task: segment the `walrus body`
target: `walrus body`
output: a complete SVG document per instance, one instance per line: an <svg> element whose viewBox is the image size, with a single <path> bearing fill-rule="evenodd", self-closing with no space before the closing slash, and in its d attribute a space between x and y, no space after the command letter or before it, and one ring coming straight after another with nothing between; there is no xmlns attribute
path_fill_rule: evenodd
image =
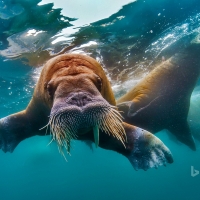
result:
<svg viewBox="0 0 200 200"><path fill-rule="evenodd" d="M44 66L30 102L26 109L18 113L5 117L0 120L0 148L5 152L10 151L11 153L21 141L29 137L36 135L41 135L52 134L52 140L57 142L60 152L64 155L63 150L66 149L70 154L70 141L73 139L84 140L88 140L103 148L113 150L127 157L135 169L146 169L173 162L172 155L166 146L157 138L147 131L123 122L119 113L116 108L116 104L114 96L108 80L100 64L93 59L87 56L75 54L65 54L56 57L48 61ZM50 132L45 130L50 126Z"/></svg>
<svg viewBox="0 0 200 200"><path fill-rule="evenodd" d="M196 150L195 144L188 125L187 119L190 103L190 97L200 73L199 44L191 43L183 52L180 45L180 51L167 60L163 62L152 71L131 90L117 101L118 107L122 114L126 122L143 128L154 133L155 133L163 129L166 129L176 136L177 139L188 146L193 150Z"/></svg>

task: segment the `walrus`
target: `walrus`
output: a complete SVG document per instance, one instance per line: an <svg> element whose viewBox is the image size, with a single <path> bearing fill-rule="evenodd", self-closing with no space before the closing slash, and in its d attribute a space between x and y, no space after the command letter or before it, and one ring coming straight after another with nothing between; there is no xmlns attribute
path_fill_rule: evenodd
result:
<svg viewBox="0 0 200 200"><path fill-rule="evenodd" d="M0 119L0 148L5 152L12 152L21 141L35 135L51 135L52 141L56 141L61 154L65 156L64 149L70 154L71 141L72 139L93 141L98 146L107 149L115 151L127 157L136 170L141 169L156 168L160 165L165 165L174 162L170 150L156 136L145 130L135 126L125 123L122 118L116 107L115 98L108 80L101 65L94 59L88 56L76 54L63 54L49 60L44 66L39 79L37 83L31 100L26 109L19 112Z"/></svg>
<svg viewBox="0 0 200 200"><path fill-rule="evenodd" d="M200 61L199 57L200 45L191 41L185 49L184 44L179 42L179 48L175 54L165 61L161 63L128 92L123 96L117 100L117 106L122 115L127 123L133 124L154 133L166 129L170 131L179 141L185 144L193 150L196 150L195 143L188 124L187 119L190 103L190 99L192 92L199 77L200 71Z"/></svg>

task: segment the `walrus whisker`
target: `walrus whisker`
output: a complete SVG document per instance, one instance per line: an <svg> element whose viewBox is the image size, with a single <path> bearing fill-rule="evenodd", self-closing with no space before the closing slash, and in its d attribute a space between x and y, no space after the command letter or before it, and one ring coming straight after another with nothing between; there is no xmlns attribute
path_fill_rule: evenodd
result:
<svg viewBox="0 0 200 200"><path fill-rule="evenodd" d="M76 132L74 128L73 127L69 127L63 124L62 125L65 130L68 130L67 136L68 135L72 138L76 139L77 137L77 135L73 133Z"/></svg>
<svg viewBox="0 0 200 200"><path fill-rule="evenodd" d="M50 123L49 121L46 125L39 129L40 130L42 130L48 127Z"/></svg>
<svg viewBox="0 0 200 200"><path fill-rule="evenodd" d="M117 106L111 105L110 104L110 108L113 109L117 110L118 109Z"/></svg>
<svg viewBox="0 0 200 200"><path fill-rule="evenodd" d="M124 134L124 129L122 125L122 118L119 112L116 110L110 107L111 108L104 108L102 112L101 111L102 115L101 117L98 113L95 118L97 118L98 123L97 123L99 128L104 131L108 134L110 135L111 134L123 143L124 147L125 146L124 142L125 142L127 138L125 137L124 139L124 136L126 136L125 132ZM94 119L94 116L93 117ZM95 139L95 136L94 137ZM95 142L96 144L96 141Z"/></svg>
<svg viewBox="0 0 200 200"><path fill-rule="evenodd" d="M47 124L48 126L46 126L46 128L45 135L49 134L48 133L49 123Z"/></svg>
<svg viewBox="0 0 200 200"><path fill-rule="evenodd" d="M68 162L64 153L62 150L62 149L59 145L58 147L59 153L63 156L66 162Z"/></svg>
<svg viewBox="0 0 200 200"><path fill-rule="evenodd" d="M76 106L71 108L66 107L62 108L51 113L49 121L50 129L51 134L53 138L57 143L60 153L63 154L63 149L64 147L69 155L71 146L70 141L73 139L77 139L77 134L80 124L86 124L93 129L94 139L96 146L100 145L99 144L99 129L100 129L110 136L111 135L121 142L125 147L126 136L125 131L122 125L123 120L121 115L118 111L116 107L105 103L96 109L92 109L88 111L87 116L83 115L81 117L79 109L78 111ZM74 108L74 113L73 111Z"/></svg>
<svg viewBox="0 0 200 200"><path fill-rule="evenodd" d="M48 146L54 141L53 137L51 140L47 145Z"/></svg>
<svg viewBox="0 0 200 200"><path fill-rule="evenodd" d="M76 132L74 128L71 126L70 128L67 124L67 119L64 114L63 109L61 112L57 112L51 115L50 118L49 122L51 130L51 133L53 138L57 143L59 151L64 156L63 147L67 150L67 152L70 156L70 151L71 145L70 143L71 139L76 139L77 137L75 133Z"/></svg>
<svg viewBox="0 0 200 200"><path fill-rule="evenodd" d="M73 135L72 136L72 137L77 138L77 135L73 133L76 132L74 128L72 127L74 126L68 127L64 125L62 126L66 129L69 129L69 134ZM67 118L65 117L64 118L67 122Z"/></svg>
<svg viewBox="0 0 200 200"><path fill-rule="evenodd" d="M119 112L115 110L112 109L111 112L111 114L116 116L119 120L120 122L124 121L122 120L123 118Z"/></svg>

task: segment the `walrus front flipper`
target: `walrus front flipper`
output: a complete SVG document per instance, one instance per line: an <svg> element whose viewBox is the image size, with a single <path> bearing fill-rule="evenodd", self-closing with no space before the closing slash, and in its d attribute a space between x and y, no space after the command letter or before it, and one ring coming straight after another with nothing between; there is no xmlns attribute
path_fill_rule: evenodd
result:
<svg viewBox="0 0 200 200"><path fill-rule="evenodd" d="M138 127L136 127L126 123L123 123L127 138L125 144L125 148L124 146L119 140L114 137L108 135L108 134L101 132L99 137L100 141L99 146L105 149L107 149L115 151L123 155L128 158L128 159L136 171L137 170L142 169L146 171L147 170L151 168L157 168L158 166L165 165L168 163L173 163L173 158L171 153L169 149L165 146L161 140L160 140L155 136L149 132L145 130Z"/></svg>
<svg viewBox="0 0 200 200"><path fill-rule="evenodd" d="M33 135L32 132L29 121L25 113L25 111L23 111L0 119L0 149L1 149L5 152L13 152L13 151L18 144L23 140Z"/></svg>
<svg viewBox="0 0 200 200"><path fill-rule="evenodd" d="M135 170L142 169L146 171L147 169L152 168L157 168L162 165L166 166L167 163L173 163L173 158L171 153L169 149L164 145L162 141L155 136L149 132L139 128L135 128L137 130L131 133L134 134L134 141L133 148L129 155L127 155L127 157L131 163Z"/></svg>
<svg viewBox="0 0 200 200"><path fill-rule="evenodd" d="M179 122L181 123L178 122L173 126L168 127L168 130L173 134L174 134L179 141L185 144L193 150L196 151L196 147L192 134L191 134L189 126L187 121L183 121L185 122Z"/></svg>

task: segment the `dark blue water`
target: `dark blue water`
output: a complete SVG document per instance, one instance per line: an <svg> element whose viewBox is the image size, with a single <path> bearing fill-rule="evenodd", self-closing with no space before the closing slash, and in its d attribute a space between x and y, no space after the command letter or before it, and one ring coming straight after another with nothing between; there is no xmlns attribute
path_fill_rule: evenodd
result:
<svg viewBox="0 0 200 200"><path fill-rule="evenodd" d="M33 90L44 62L59 53L74 52L88 54L98 60L103 66L112 83L113 89L117 98L124 93L151 70L163 59L169 58L180 48L185 49L192 43L200 44L200 2L196 0L186 1L162 0L158 1L154 0L138 1L123 6L120 10L109 17L79 28L70 35L62 33L66 39L56 43L53 42L64 28L72 28L76 16L64 16L59 9L54 9L52 4L38 6L39 0L8 0L0 2L0 95L0 118L26 108L31 98ZM126 199L144 200L151 199L157 200L194 199L200 199L200 175L191 177L191 166L200 171L200 148L199 144L200 136L200 81L198 81L191 98L191 104L188 119L192 133L196 139L197 151L193 152L186 146L171 139L171 135L164 130L156 134L169 148L173 154L174 163L158 169L151 169L147 171L135 171L127 159L117 153L93 147L93 151L83 142L73 141L72 156L67 156L67 163L58 152L56 144L47 145L50 140L49 136L43 137L36 136L28 139L19 144L12 154L0 152L1 169L0 174L0 200L18 200L25 199L52 200L59 199L63 200L90 199L101 200L113 199L117 200ZM189 52L192 60L193 52Z"/></svg>

